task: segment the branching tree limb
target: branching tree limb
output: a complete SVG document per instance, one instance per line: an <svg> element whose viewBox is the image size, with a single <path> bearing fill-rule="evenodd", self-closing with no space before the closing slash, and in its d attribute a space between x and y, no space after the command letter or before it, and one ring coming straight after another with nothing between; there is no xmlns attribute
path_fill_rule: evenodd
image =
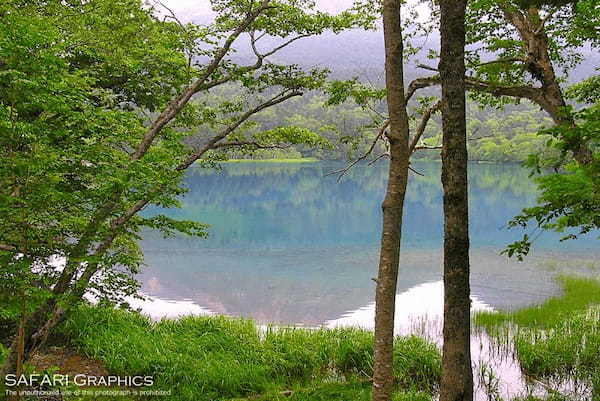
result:
<svg viewBox="0 0 600 401"><path fill-rule="evenodd" d="M366 152L342 169L336 170L326 174L327 175L334 175L339 174L338 181L340 181L343 176L353 167L360 162L364 160L369 157L375 148L378 141L383 138L384 134L390 123L389 120L386 120L383 125L380 129L377 135Z"/></svg>
<svg viewBox="0 0 600 401"><path fill-rule="evenodd" d="M234 42L255 20L261 13L270 7L270 0L263 0L257 8L248 12L246 17L227 38L224 43L219 49L212 60L204 69L198 79L184 90L181 94L171 101L165 109L153 122L145 134L136 151L132 154L131 159L133 161L140 159L148 150L152 143L163 127L173 120L178 113L182 110L194 94L201 90L205 82L217 69L225 56L230 50Z"/></svg>
<svg viewBox="0 0 600 401"><path fill-rule="evenodd" d="M425 110L422 116L420 123L412 140L409 146L409 151L412 156L415 150L420 149L427 149L427 147L420 146L420 147L417 146L422 136L433 113L440 110L442 104L440 100L433 105Z"/></svg>
<svg viewBox="0 0 600 401"><path fill-rule="evenodd" d="M409 147L409 154L412 155L417 150L441 149L439 146L419 146L418 144L423 134L432 115L441 109L441 102L439 101L429 107L424 111L414 136L410 142ZM368 158L373 152L378 141L382 140L389 125L389 120L386 120L384 124L380 129L378 134L372 142L370 146L362 155L355 159L344 168L327 173L326 175L338 175L338 182L351 169L360 162ZM390 156L389 152L385 152L379 155L369 162L368 165L372 165L382 158ZM411 168L410 170L420 175L422 175Z"/></svg>

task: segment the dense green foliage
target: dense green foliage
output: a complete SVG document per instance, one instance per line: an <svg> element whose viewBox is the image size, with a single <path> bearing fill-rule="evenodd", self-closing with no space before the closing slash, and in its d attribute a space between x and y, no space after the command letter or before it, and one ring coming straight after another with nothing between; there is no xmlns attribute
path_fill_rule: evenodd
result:
<svg viewBox="0 0 600 401"><path fill-rule="evenodd" d="M0 242L24 253L23 259L15 259L12 252L1 252L3 283L12 286L7 292L35 292L36 287L47 287L54 274L49 258L68 254L74 247L74 240L84 235L96 211L115 188L128 188L124 202L130 202L153 185L166 185L169 189L155 202L170 205L177 203L174 197L182 192L178 185L180 173L170 172L179 161L185 149L176 130L168 129L143 163L131 165L128 153L144 130L145 118L140 110L156 110L169 100L170 92L178 90L188 77L181 39L174 24L158 22L135 1L74 3L70 5L59 2L24 2L10 1L0 5L3 22L0 26L0 183L0 213L3 223ZM106 261L108 265L121 264L135 271L141 259L132 232L124 232ZM205 227L194 223L180 224L161 217L153 220L135 219L134 226L151 226L168 231L175 229L202 234ZM126 276L105 275L106 280L126 284ZM29 275L27 267L34 262L43 274ZM140 111L132 110L134 104Z"/></svg>
<svg viewBox="0 0 600 401"><path fill-rule="evenodd" d="M0 218L4 224L0 234L1 298L13 304L8 310L12 315L28 316L48 298L51 306L59 298L77 301L86 292L114 299L136 292L135 275L143 259L137 243L141 229L149 228L170 236L177 232L205 237L206 226L198 222L174 220L164 215L141 216L137 213L149 205L176 207L185 190L180 183L186 169L197 161L205 168L226 157L228 149L240 149L245 153L302 144L313 147L329 146L329 142L310 130L288 124L260 129L251 118L264 110L324 85L328 72L317 68L305 71L296 66L269 62L265 59L293 42L283 39L293 36L297 39L329 30L335 32L370 23L370 17L349 11L333 16L317 11L311 1L236 2L215 0L212 5L218 17L209 25L182 24L175 18L164 18L165 8L156 9L138 0L118 0L27 2L13 0L0 4L0 153ZM248 66L232 61L233 44L241 34L248 34L257 60ZM211 97L208 91L226 84L237 87L235 96ZM267 34L284 42L268 51L258 41ZM294 20L281 20L282 15L294 16ZM190 134L198 134L195 142L189 141ZM56 265L66 264L61 272Z"/></svg>
<svg viewBox="0 0 600 401"><path fill-rule="evenodd" d="M556 126L543 131L551 137L546 145L554 150L553 157L537 152L531 154L526 164L535 176L540 192L536 207L527 208L510 222L510 226L527 227L530 221L534 221L538 228L545 230L552 230L563 233L563 240L574 239L581 235L587 234L600 228L600 80L598 75L569 88L569 96L580 102L592 103L573 113L576 124ZM523 239L510 245L506 251L511 257L514 253L520 258L527 254L533 241L530 235L525 235ZM591 162L583 164L568 155L584 142L592 148ZM555 171L549 172L543 168L551 165Z"/></svg>

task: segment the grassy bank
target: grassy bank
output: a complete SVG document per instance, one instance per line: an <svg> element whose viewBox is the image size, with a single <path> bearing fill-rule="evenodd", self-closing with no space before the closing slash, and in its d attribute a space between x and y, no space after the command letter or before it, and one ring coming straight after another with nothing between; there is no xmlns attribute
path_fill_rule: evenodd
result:
<svg viewBox="0 0 600 401"><path fill-rule="evenodd" d="M555 327L565 321L565 319L579 313L585 312L593 305L600 304L600 280L592 278L573 276L558 276L558 280L562 290L561 295L549 299L543 303L514 311L496 312L479 312L474 317L475 326L491 329L507 323L512 323L521 327L538 328L542 329Z"/></svg>
<svg viewBox="0 0 600 401"><path fill-rule="evenodd" d="M482 312L475 315L473 324L484 329L497 338L502 337L502 333L510 333L509 337L513 344L523 372L532 377L554 385L559 385L566 380L573 380L587 383L593 393L591 397L595 401L600 400L600 280L590 278L562 276L558 278L563 290L562 295L552 298L541 304L509 312Z"/></svg>
<svg viewBox="0 0 600 401"><path fill-rule="evenodd" d="M61 326L56 340L90 359L100 361L110 374L125 376L137 375L154 377L154 390L171 390L170 400L219 400L242 399L270 400L287 399L302 401L315 400L369 400L373 359L372 332L355 329L261 329L249 320L220 317L192 317L154 322L137 313L98 307L82 306ZM441 356L436 346L416 337L398 337L394 346L395 362L394 370L397 386L396 400L427 400L437 389L441 373Z"/></svg>

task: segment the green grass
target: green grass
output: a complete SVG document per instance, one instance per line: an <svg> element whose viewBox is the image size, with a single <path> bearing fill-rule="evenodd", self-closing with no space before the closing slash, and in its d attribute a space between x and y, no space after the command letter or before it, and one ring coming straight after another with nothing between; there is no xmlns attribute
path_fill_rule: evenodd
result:
<svg viewBox="0 0 600 401"><path fill-rule="evenodd" d="M600 400L600 308L595 307L584 313L580 313L565 320L551 329L545 331L530 329L521 330L516 335L514 340L516 353L523 371L529 375L538 378L573 378L586 381L592 386L596 397L594 400Z"/></svg>
<svg viewBox="0 0 600 401"><path fill-rule="evenodd" d="M0 346L0 363L1 365L6 357L8 351L1 343Z"/></svg>
<svg viewBox="0 0 600 401"><path fill-rule="evenodd" d="M499 312L477 312L474 317L474 325L490 330L507 323L512 323L522 327L546 329L554 327L560 324L567 318L575 314L585 312L591 305L600 304L600 279L571 276L560 276L558 279L562 289L562 294L556 297L551 298L541 304L513 311Z"/></svg>
<svg viewBox="0 0 600 401"><path fill-rule="evenodd" d="M592 278L561 276L559 280L563 290L562 295L550 299L539 305L508 312L485 312L476 314L474 318L475 325L486 329L490 334L498 339L503 334L509 334L504 338L512 342L522 369L525 374L540 379L552 379L556 381L573 378L576 382L586 382L593 390L595 400L600 400L600 281Z"/></svg>
<svg viewBox="0 0 600 401"><path fill-rule="evenodd" d="M252 398L255 401L355 401L371 401L371 383L364 381L353 381L345 383L320 383L309 387L299 388L295 388L285 392L276 392ZM394 394L392 401L431 401L432 397L429 393L407 390L409 391L399 391ZM242 401L248 399L237 399L234 401Z"/></svg>
<svg viewBox="0 0 600 401"><path fill-rule="evenodd" d="M306 158L284 158L262 159L230 159L220 163L310 163L319 161L319 159L311 157Z"/></svg>
<svg viewBox="0 0 600 401"><path fill-rule="evenodd" d="M171 400L219 400L254 397L263 394L276 396L286 389L298 389L298 400L326 399L316 395L315 384L328 383L334 387L325 386L323 391L343 391L353 383L367 380L372 374L373 354L372 333L356 329L311 330L307 329L270 328L262 333L252 321L222 317L192 317L154 322L139 314L106 308L82 306L60 328L61 334L84 355L103 361L110 374L125 375L150 375L155 377L155 389L172 390ZM436 346L418 337L398 337L394 348L395 362L394 369L398 389L416 394L420 392L432 393L436 391L441 375L441 356Z"/></svg>

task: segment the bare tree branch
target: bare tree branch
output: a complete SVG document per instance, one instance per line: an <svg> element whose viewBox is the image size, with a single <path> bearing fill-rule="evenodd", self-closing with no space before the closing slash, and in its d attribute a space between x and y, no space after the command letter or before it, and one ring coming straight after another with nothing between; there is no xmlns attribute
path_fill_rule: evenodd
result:
<svg viewBox="0 0 600 401"><path fill-rule="evenodd" d="M413 154L415 150L420 149L427 149L427 147L421 146L417 148L417 145L420 140L422 136L433 113L437 112L441 107L442 104L440 100L433 105L425 110L423 114L419 125L414 136L412 141L409 146L409 154Z"/></svg>
<svg viewBox="0 0 600 401"><path fill-rule="evenodd" d="M369 162L368 165L370 166L374 164L381 159L385 157L390 157L390 154L387 152L378 156L374 159Z"/></svg>
<svg viewBox="0 0 600 401"><path fill-rule="evenodd" d="M300 96L304 93L297 91L292 91L290 92L283 92L275 96L269 100L250 110L249 110L241 116L232 124L219 134L214 137L197 151L193 153L190 157L176 168L177 171L181 171L187 168L197 160L205 153L214 147L214 145L223 139L240 126L245 121L255 114L265 109L283 102L293 97Z"/></svg>
<svg viewBox="0 0 600 401"><path fill-rule="evenodd" d="M488 65L497 64L505 64L517 62L523 62L523 63L527 62L527 60L523 58L517 57L512 57L514 58L509 58L497 59L485 62L484 62L469 66L471 68L480 67Z"/></svg>
<svg viewBox="0 0 600 401"><path fill-rule="evenodd" d="M504 96L527 99L545 108L542 88L525 85L514 85L516 86L503 85L490 82L467 76L465 77L467 89L473 91L486 92L498 96ZM432 77L420 78L415 80L410 83L407 93L407 97L413 95L417 89L431 86L435 86L440 84L439 76L430 76ZM421 66L436 71L433 67L426 66Z"/></svg>
<svg viewBox="0 0 600 401"><path fill-rule="evenodd" d="M408 168L411 171L416 174L420 176L425 176L425 175L416 170L409 165Z"/></svg>
<svg viewBox="0 0 600 401"><path fill-rule="evenodd" d="M439 71L437 68L433 67L423 64L419 64L418 63L417 68L419 68L436 72L440 72Z"/></svg>
<svg viewBox="0 0 600 401"><path fill-rule="evenodd" d="M387 119L384 124L380 129L378 134L372 142L368 150L362 155L353 161L348 165L344 168L327 173L326 176L339 174L337 181L339 182L344 175L354 166L361 161L366 159L373 151L377 143L383 136L390 123Z"/></svg>
<svg viewBox="0 0 600 401"><path fill-rule="evenodd" d="M541 88L524 85L518 86L513 86L499 85L485 81L470 77L465 78L466 85L468 90L475 90L490 93L496 96L504 96L520 98L525 98L539 104L542 100L543 93Z"/></svg>
<svg viewBox="0 0 600 401"><path fill-rule="evenodd" d="M426 88L427 87L436 86L440 84L440 80L439 76L434 76L430 77L419 78L414 80L409 84L408 89L405 96L406 102L407 103L418 89Z"/></svg>

